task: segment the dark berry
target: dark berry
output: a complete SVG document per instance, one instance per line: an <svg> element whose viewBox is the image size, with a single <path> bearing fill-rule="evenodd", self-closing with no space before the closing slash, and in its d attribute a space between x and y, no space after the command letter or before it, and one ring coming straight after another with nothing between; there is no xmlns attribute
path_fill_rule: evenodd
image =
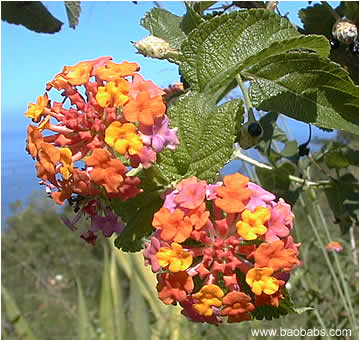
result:
<svg viewBox="0 0 359 340"><path fill-rule="evenodd" d="M298 148L298 153L300 157L305 156L307 156L309 154L310 150L307 146L308 145L306 142L305 144L301 144Z"/></svg>
<svg viewBox="0 0 359 340"><path fill-rule="evenodd" d="M248 129L248 133L253 137L257 137L261 135L262 133L262 127L256 122L252 122L254 123L249 124Z"/></svg>
<svg viewBox="0 0 359 340"><path fill-rule="evenodd" d="M340 47L340 42L336 39L329 39L330 44L332 49L336 49Z"/></svg>

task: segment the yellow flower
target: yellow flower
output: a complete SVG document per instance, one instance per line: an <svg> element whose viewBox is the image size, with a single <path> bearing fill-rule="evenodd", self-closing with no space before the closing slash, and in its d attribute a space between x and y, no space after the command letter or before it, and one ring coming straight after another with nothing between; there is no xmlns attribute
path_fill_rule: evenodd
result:
<svg viewBox="0 0 359 340"><path fill-rule="evenodd" d="M193 258L191 254L183 249L181 245L175 242L171 243L171 248L167 247L161 247L156 255L160 266L165 267L169 266L169 270L172 272L177 272L184 271L192 265Z"/></svg>
<svg viewBox="0 0 359 340"><path fill-rule="evenodd" d="M66 180L69 178L73 171L72 153L70 149L68 148L59 148L60 154L60 160L59 160L62 165L59 170L63 178Z"/></svg>
<svg viewBox="0 0 359 340"><path fill-rule="evenodd" d="M270 218L270 213L269 209L261 206L257 207L253 213L247 209L241 214L242 220L236 223L237 232L243 239L248 240L254 240L259 236L257 235L262 235L266 233L267 229L264 225Z"/></svg>
<svg viewBox="0 0 359 340"><path fill-rule="evenodd" d="M221 300L224 295L224 293L221 288L213 284L203 286L199 292L193 295L194 299L198 300L199 302L194 304L193 307L198 314L205 316L211 316L213 313L212 306L219 307L222 305L222 300Z"/></svg>
<svg viewBox="0 0 359 340"><path fill-rule="evenodd" d="M44 112L44 109L47 107L48 103L48 97L46 93L44 95L37 98L36 104L31 103L28 105L28 109L25 113L25 117L32 118L34 122L39 122L41 117Z"/></svg>
<svg viewBox="0 0 359 340"><path fill-rule="evenodd" d="M246 281L255 295L261 295L263 292L268 295L271 295L277 292L279 288L279 284L277 279L271 276L273 273L273 269L269 267L265 267L261 268L253 268L248 271L246 275Z"/></svg>
<svg viewBox="0 0 359 340"><path fill-rule="evenodd" d="M119 154L124 154L128 151L129 154L132 155L139 153L143 147L143 143L141 138L136 132L137 129L135 125L130 123L126 123L122 125L120 122L116 121L111 123L105 131L105 142L110 146L114 148Z"/></svg>
<svg viewBox="0 0 359 340"><path fill-rule="evenodd" d="M104 108L106 107L113 106L118 107L123 105L127 102L129 98L126 94L128 93L129 89L129 85L126 79L119 79L117 80L108 82L105 86L99 87L96 96L96 100L99 105Z"/></svg>

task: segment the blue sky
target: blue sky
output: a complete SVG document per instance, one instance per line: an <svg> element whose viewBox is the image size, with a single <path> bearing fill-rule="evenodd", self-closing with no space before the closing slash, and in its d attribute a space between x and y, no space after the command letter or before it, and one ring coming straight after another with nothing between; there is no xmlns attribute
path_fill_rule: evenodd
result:
<svg viewBox="0 0 359 340"><path fill-rule="evenodd" d="M26 135L26 128L30 121L23 116L29 102L35 102L37 97L44 93L46 83L52 79L54 75L61 71L64 65L73 65L80 61L93 59L102 56L108 55L113 57L115 62L120 62L124 60L137 62L141 67L141 73L145 79L152 79L158 86L165 87L179 79L177 67L173 64L163 61L147 58L137 54L130 41L137 41L149 34L139 23L144 14L155 6L152 1L140 2L136 5L129 1L119 2L107 1L95 2L81 2L82 10L79 24L75 30L68 27L68 23L63 2L43 2L53 15L65 23L60 32L55 34L39 34L28 30L24 27L1 22L1 96L2 172L2 204L6 216L9 212L5 205L16 199L23 199L34 189L38 188L34 167L34 163L24 150L24 146ZM282 1L279 8L282 14L290 12L290 19L298 25L297 10L307 6L307 2L288 2ZM290 120L289 125L295 136L301 143L307 139L307 125ZM182 2L159 2L162 7L178 15L184 14L184 6Z"/></svg>

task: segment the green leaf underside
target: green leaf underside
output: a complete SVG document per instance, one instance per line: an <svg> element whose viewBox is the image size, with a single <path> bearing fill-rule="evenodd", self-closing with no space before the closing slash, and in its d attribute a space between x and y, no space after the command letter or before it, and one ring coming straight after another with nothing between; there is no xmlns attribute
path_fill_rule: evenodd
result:
<svg viewBox="0 0 359 340"><path fill-rule="evenodd" d="M163 39L168 42L173 49L179 49L186 36L180 27L182 18L171 13L166 10L158 8L154 8L147 13L141 20L141 25L150 31L152 35Z"/></svg>
<svg viewBox="0 0 359 340"><path fill-rule="evenodd" d="M232 147L235 139L236 116L240 117L243 113L241 100L234 100L226 103L218 107L206 97L198 93L193 93L181 97L175 105L171 107L167 113L171 122L171 126L178 128L177 135L180 141L180 143L175 152L169 151L161 152L158 156L156 167L169 179L175 180L178 175L187 177L195 175L200 179L204 179L210 182L215 182L218 170L224 166L230 157L233 151Z"/></svg>
<svg viewBox="0 0 359 340"><path fill-rule="evenodd" d="M340 129L359 134L358 126L359 122L358 110L359 106L359 88L355 86L345 71L336 64L315 54L301 53L289 53L271 57L246 70L245 75L252 80L249 92L254 106L265 111L274 111L285 114L298 120L328 128Z"/></svg>
<svg viewBox="0 0 359 340"><path fill-rule="evenodd" d="M81 10L81 6L80 1L65 1L65 6L69 22L69 26L74 29L78 24Z"/></svg>
<svg viewBox="0 0 359 340"><path fill-rule="evenodd" d="M258 9L231 13L231 14L218 16L202 24L189 35L188 40L182 44L182 54L181 72L194 90L201 91L215 92L220 87L227 86L237 73L273 55L277 55L291 50L306 49L318 52L323 56L327 56L330 50L328 41L324 37L314 36L301 36L286 19L282 18L271 11Z"/></svg>
<svg viewBox="0 0 359 340"><path fill-rule="evenodd" d="M1 19L9 23L20 25L24 26L30 30L40 33L54 33L59 32L63 23L53 16L41 2L37 1L28 1L30 2L22 1L1 1Z"/></svg>

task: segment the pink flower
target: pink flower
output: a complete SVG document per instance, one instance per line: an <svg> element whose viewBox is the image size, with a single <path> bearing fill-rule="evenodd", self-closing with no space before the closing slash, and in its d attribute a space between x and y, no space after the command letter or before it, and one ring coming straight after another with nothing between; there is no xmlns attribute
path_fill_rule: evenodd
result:
<svg viewBox="0 0 359 340"><path fill-rule="evenodd" d="M168 117L165 115L159 118L155 119L155 124L152 126L140 125L140 131L141 137L145 145L151 146L157 152L159 152L165 147L171 150L175 150L177 145L180 144L176 134L177 132L177 128L169 129L168 125L169 121Z"/></svg>
<svg viewBox="0 0 359 340"><path fill-rule="evenodd" d="M133 75L132 82L130 86L130 89L129 94L134 100L141 91L145 91L149 93L150 94L150 98L163 95L166 93L161 88L157 86L151 81L150 80L146 81L145 82L144 78L140 75L136 73L134 74Z"/></svg>
<svg viewBox="0 0 359 340"><path fill-rule="evenodd" d="M167 191L160 197L164 199L164 202L163 207L164 207L170 210L170 212L172 212L176 209L177 205L175 201L175 197L178 195L179 191L177 189L174 189Z"/></svg>
<svg viewBox="0 0 359 340"><path fill-rule="evenodd" d="M217 198L218 197L217 195L216 188L223 185L223 182L216 182L218 183L211 185L213 184L208 184L206 190L206 199L209 200L213 200Z"/></svg>
<svg viewBox="0 0 359 340"><path fill-rule="evenodd" d="M145 249L143 253L145 261L145 265L151 265L152 272L154 273L158 272L161 268L161 267L158 262L158 260L156 256L157 253L161 247L169 247L169 244L159 239L158 236L161 233L158 229L152 237L150 242L145 242Z"/></svg>
<svg viewBox="0 0 359 340"><path fill-rule="evenodd" d="M279 240L288 236L290 231L293 227L294 214L292 213L290 205L286 203L281 197L277 203L272 202L271 216L269 221L267 222L268 226L267 231L265 235L265 242L273 242Z"/></svg>
<svg viewBox="0 0 359 340"><path fill-rule="evenodd" d="M204 201L206 192L206 187L207 185L205 181L201 181L197 182L197 177L191 177L191 178L183 180L176 186L176 189L179 190L179 194L175 198L175 202L182 208L190 209L194 209L200 206L203 201Z"/></svg>
<svg viewBox="0 0 359 340"><path fill-rule="evenodd" d="M265 190L261 187L255 184L256 183L249 182L247 187L251 190L251 194L250 199L246 206L246 208L251 210L252 212L257 206L261 206L266 207L268 202L272 201L275 199L275 195Z"/></svg>

